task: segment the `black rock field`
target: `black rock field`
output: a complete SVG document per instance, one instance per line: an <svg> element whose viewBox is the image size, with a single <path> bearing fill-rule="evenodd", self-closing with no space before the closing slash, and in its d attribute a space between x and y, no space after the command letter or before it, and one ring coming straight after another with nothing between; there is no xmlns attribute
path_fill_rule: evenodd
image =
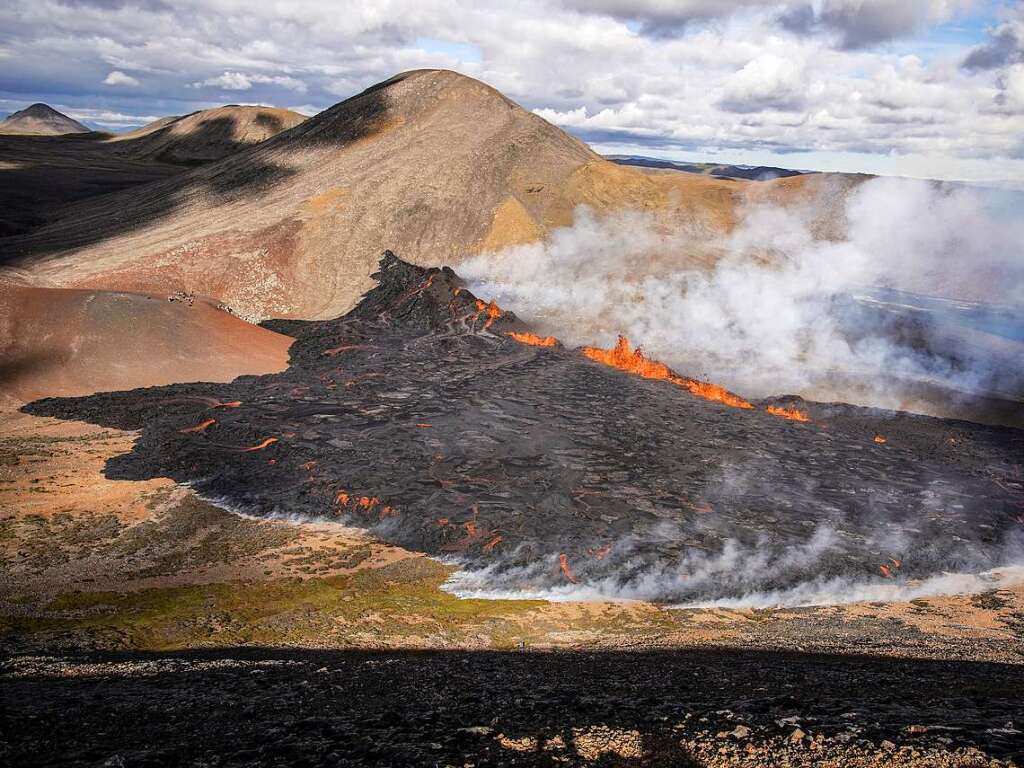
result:
<svg viewBox="0 0 1024 768"><path fill-rule="evenodd" d="M334 519L367 528L384 541L451 560L461 566L450 587L461 593L628 597L683 604L713 601L799 603L927 590L935 581L1012 565L1024 549L1024 431L785 397L750 403L726 392L740 408L694 395L674 372L667 381L614 368L550 339L531 338L523 321L465 290L454 271L410 265L386 251L373 288L350 313L330 321L270 321L271 328L296 337L289 368L280 374L240 378L229 384L195 383L33 402L24 411L142 432L133 450L108 462L106 475L129 480L168 476L210 500L247 515Z"/></svg>

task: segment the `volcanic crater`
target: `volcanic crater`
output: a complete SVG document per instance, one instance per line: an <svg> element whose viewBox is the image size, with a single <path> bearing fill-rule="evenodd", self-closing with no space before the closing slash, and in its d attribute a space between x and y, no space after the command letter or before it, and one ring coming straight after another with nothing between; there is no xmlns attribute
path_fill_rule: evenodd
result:
<svg viewBox="0 0 1024 768"><path fill-rule="evenodd" d="M35 401L23 411L140 432L132 451L108 462L106 474L121 479L173 478L206 498L251 515L334 519L369 529L382 540L459 563L453 587L466 593L625 597L677 603L740 600L756 593L812 603L825 594L866 594L951 573L977 573L1013 563L1024 550L1024 431L789 397L753 401L672 371L620 341L616 348L574 350L530 333L529 324L469 291L451 268L420 268L385 251L375 277L377 283L347 315L324 321L276 320L263 325L295 338L287 371L221 383L192 383Z"/></svg>

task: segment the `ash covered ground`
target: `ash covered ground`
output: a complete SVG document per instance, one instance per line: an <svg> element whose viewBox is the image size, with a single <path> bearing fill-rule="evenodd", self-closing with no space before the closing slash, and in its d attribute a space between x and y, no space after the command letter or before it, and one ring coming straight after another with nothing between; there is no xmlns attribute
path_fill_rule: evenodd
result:
<svg viewBox="0 0 1024 768"><path fill-rule="evenodd" d="M947 573L974 574L1024 561L1024 431L780 397L739 408L699 397L671 381L651 380L601 364L549 340L547 347L523 343L508 334L528 331L519 318L473 296L450 269L419 269L386 252L373 290L346 316L325 322L272 321L271 328L296 337L288 371L221 384L187 384L35 402L24 411L142 432L132 452L108 462L107 476L128 480L168 476L210 499L251 515L338 519L367 528L389 543L455 560L462 567L453 587L466 593L630 597L677 603L728 601L795 603L898 597L971 586ZM768 406L801 413L801 422L768 413Z"/></svg>

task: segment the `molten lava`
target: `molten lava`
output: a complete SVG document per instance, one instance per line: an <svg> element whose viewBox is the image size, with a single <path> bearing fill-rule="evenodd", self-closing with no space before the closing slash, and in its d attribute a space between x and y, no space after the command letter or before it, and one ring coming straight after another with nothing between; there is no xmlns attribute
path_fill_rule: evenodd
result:
<svg viewBox="0 0 1024 768"><path fill-rule="evenodd" d="M238 449L242 452L250 452L262 450L271 445L279 441L277 437L269 437L254 446Z"/></svg>
<svg viewBox="0 0 1024 768"><path fill-rule="evenodd" d="M801 422L809 422L810 418L806 413L794 408L787 408L779 406L767 406L766 411L772 415L786 419Z"/></svg>
<svg viewBox="0 0 1024 768"><path fill-rule="evenodd" d="M541 337L531 333L523 332L509 332L508 335L515 340L521 343L528 345L542 347L552 347L556 346L558 342L556 338L552 336Z"/></svg>
<svg viewBox="0 0 1024 768"><path fill-rule="evenodd" d="M577 584L578 582L571 570L567 554L563 553L559 555L559 566L561 571L564 576L570 583Z"/></svg>
<svg viewBox="0 0 1024 768"><path fill-rule="evenodd" d="M666 380L686 389L693 395L709 400L719 402L737 408L752 409L754 405L735 394L715 384L699 381L678 375L661 362L646 358L640 349L632 350L627 339L620 335L616 346L609 350L591 347L583 347L581 351L586 357L609 366L650 379Z"/></svg>
<svg viewBox="0 0 1024 768"><path fill-rule="evenodd" d="M488 304L479 299L476 299L475 304L477 311L477 317L481 314L486 313L487 320L483 326L484 330L488 329L503 313L499 306L492 300Z"/></svg>
<svg viewBox="0 0 1024 768"><path fill-rule="evenodd" d="M889 558L889 565L885 564L879 565L879 570L884 577L890 579L895 577L896 573L901 567L903 561L893 558Z"/></svg>
<svg viewBox="0 0 1024 768"><path fill-rule="evenodd" d="M887 439L884 437L880 435L875 435L874 440L875 443L879 444L883 444L887 443Z"/></svg>
<svg viewBox="0 0 1024 768"><path fill-rule="evenodd" d="M192 427L186 428L179 430L182 433L203 433L207 428L216 423L215 419L210 418L202 421L198 424Z"/></svg>

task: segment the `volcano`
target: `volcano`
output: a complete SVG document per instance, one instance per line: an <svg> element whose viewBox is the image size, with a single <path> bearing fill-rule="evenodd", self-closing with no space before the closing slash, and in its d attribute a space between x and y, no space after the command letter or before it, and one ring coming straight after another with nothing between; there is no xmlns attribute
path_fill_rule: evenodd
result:
<svg viewBox="0 0 1024 768"><path fill-rule="evenodd" d="M295 337L287 371L241 378L229 384L186 384L31 403L24 411L142 432L132 452L108 463L108 476L123 479L171 477L210 499L252 515L334 519L365 527L384 540L459 563L458 588L476 593L602 595L680 602L734 600L766 592L784 600L812 600L826 591L862 595L955 572L977 573L1009 564L1024 542L1024 431L790 398L753 401L708 396L696 381L647 359L624 343L603 355L532 336L523 320L467 290L451 268L420 268L386 252L374 277L378 282L348 314L330 321L271 321L268 329Z"/></svg>
<svg viewBox="0 0 1024 768"><path fill-rule="evenodd" d="M0 123L0 134L56 135L89 133L90 129L77 121L45 104L37 103L22 110L13 113Z"/></svg>

